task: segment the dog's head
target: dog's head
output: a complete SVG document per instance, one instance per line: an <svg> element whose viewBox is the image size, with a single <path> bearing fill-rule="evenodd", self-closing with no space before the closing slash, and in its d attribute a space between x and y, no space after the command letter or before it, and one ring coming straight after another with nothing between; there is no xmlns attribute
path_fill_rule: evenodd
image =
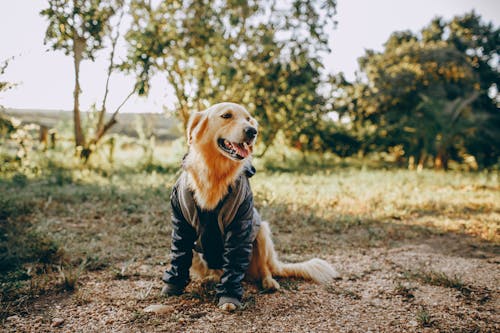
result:
<svg viewBox="0 0 500 333"><path fill-rule="evenodd" d="M257 122L243 106L233 103L222 103L216 104L205 110L200 112L196 112L191 115L187 128L187 137L188 145L195 149L204 152L211 152L216 151L223 156L234 161L243 161L252 154L254 145L258 131L258 126Z"/></svg>

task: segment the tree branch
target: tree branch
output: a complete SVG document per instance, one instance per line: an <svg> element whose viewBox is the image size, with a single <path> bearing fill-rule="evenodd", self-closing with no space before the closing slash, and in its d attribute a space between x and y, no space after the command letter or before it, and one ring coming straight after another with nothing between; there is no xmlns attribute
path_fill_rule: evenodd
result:
<svg viewBox="0 0 500 333"><path fill-rule="evenodd" d="M472 103L479 97L481 92L479 91L474 91L466 98L458 103L458 105L455 109L455 112L452 117L452 124L455 124L458 120L463 111L466 107Z"/></svg>
<svg viewBox="0 0 500 333"><path fill-rule="evenodd" d="M133 90L129 93L119 106L116 109L109 120L98 130L95 137L92 141L92 144L96 144L113 125L117 123L116 117L120 110L123 106L135 92L136 91L135 86L134 86Z"/></svg>
<svg viewBox="0 0 500 333"><path fill-rule="evenodd" d="M122 8L116 28L116 35L111 38L111 45L112 47L110 55L110 63L108 67L107 77L105 87L105 91L99 116L97 126L97 132L99 132L103 126L105 111L106 113L106 104L109 91L110 78L112 74L114 66L114 57L116 49L117 42L120 36L120 31L119 31L124 13L125 12Z"/></svg>

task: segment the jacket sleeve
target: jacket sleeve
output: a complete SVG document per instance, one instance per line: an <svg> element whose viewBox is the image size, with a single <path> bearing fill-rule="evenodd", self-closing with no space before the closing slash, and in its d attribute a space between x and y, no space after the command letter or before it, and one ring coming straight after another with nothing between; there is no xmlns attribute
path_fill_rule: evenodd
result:
<svg viewBox="0 0 500 333"><path fill-rule="evenodd" d="M162 280L166 283L176 286L183 289L189 282L189 268L191 267L192 261L194 243L196 239L196 231L185 219L182 214L180 207L177 190L177 187L174 187L171 197L172 215L172 231L171 254L171 268L165 271Z"/></svg>
<svg viewBox="0 0 500 333"><path fill-rule="evenodd" d="M233 297L241 300L243 290L241 283L244 277L250 262L253 242L252 235L253 201L253 197L251 191L238 210L234 220L225 228L224 243L223 268L223 274L221 278L221 282L216 287L218 297L224 296Z"/></svg>

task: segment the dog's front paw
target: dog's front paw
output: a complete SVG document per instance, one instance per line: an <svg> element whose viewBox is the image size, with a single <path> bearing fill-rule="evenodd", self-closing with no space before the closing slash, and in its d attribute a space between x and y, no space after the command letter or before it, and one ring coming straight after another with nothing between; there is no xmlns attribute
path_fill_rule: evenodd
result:
<svg viewBox="0 0 500 333"><path fill-rule="evenodd" d="M231 303L225 303L221 305L219 305L219 307L220 309L227 312L232 312L236 310L237 308L235 304Z"/></svg>
<svg viewBox="0 0 500 333"><path fill-rule="evenodd" d="M176 286L168 283L162 288L161 295L167 297L172 296L176 296L180 295L184 292L184 288L182 287Z"/></svg>
<svg viewBox="0 0 500 333"><path fill-rule="evenodd" d="M241 307L241 303L238 299L231 297L225 296L221 296L223 297L220 297L218 305L221 310L228 312L232 312Z"/></svg>

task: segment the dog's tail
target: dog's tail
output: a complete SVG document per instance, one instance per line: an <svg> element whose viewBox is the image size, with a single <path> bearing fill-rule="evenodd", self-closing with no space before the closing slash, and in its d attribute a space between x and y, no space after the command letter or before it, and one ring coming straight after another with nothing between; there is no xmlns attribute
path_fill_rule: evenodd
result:
<svg viewBox="0 0 500 333"><path fill-rule="evenodd" d="M275 272L273 272L276 276L285 277L298 277L324 284L328 283L339 276L339 275L329 263L321 259L315 258L304 262L296 263L283 263L278 261L275 266Z"/></svg>
<svg viewBox="0 0 500 333"><path fill-rule="evenodd" d="M263 233L260 235L266 238L264 242L266 245L266 249L268 260L268 264L271 271L272 275L282 277L297 277L314 281L318 283L325 284L330 282L340 276L337 272L329 263L322 259L314 258L304 262L296 263L284 263L278 260L274 245L272 241L270 228L267 222L263 221L261 225Z"/></svg>

